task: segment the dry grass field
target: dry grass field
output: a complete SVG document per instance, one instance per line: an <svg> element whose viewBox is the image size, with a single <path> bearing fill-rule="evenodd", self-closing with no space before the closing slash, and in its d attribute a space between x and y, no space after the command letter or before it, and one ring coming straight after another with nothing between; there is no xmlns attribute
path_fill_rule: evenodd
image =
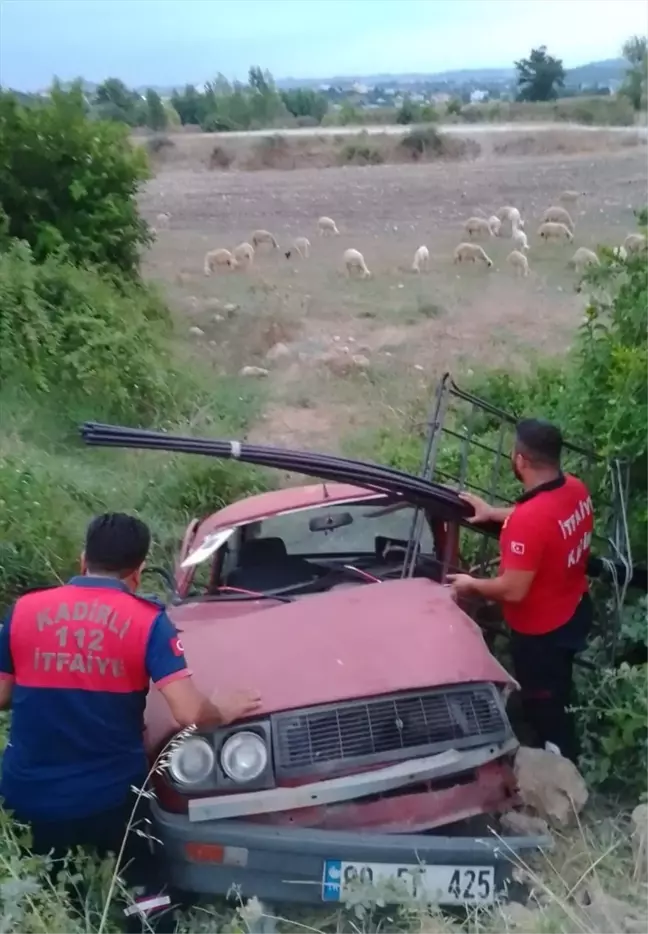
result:
<svg viewBox="0 0 648 934"><path fill-rule="evenodd" d="M161 161L141 200L144 215L155 225L158 212L170 212L169 226L161 229L144 265L148 276L160 282L177 316L177 341L185 343L188 366L196 353L209 359L216 373L236 374L244 365L268 369L262 385L265 408L252 433L256 441L334 449L343 437L378 423L448 368L457 376L483 366L527 367L537 356L563 352L582 316L584 299L574 291L579 277L565 266L577 247L619 243L636 227L633 212L646 198L646 151L637 138L622 140L609 133L555 131L501 134L480 138L481 156L469 161L252 171L207 169L205 157L214 139L176 136L173 158ZM530 245L530 277L517 279L505 260L513 245L509 239L495 238L483 244L493 260L493 270L452 265L453 247L466 238L461 225L472 214L488 216L507 203L520 208ZM272 231L281 245L278 250L260 248L249 271L220 271L207 278L203 273L203 254L216 247L232 248L261 227ZM544 245L536 235L540 216L566 188L584 192L572 213L577 226L573 245ZM373 278L349 282L341 262L347 246L361 249ZM431 258L430 271L417 277L410 269L415 249L427 244ZM284 256L295 236L307 236L313 244L310 259ZM322 213L334 217L341 235L328 238L317 236L316 220Z"/></svg>

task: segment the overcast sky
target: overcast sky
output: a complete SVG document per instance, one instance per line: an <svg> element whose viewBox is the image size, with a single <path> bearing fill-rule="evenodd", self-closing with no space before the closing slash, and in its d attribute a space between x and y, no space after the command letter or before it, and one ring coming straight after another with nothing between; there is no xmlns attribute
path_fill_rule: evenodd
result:
<svg viewBox="0 0 648 934"><path fill-rule="evenodd" d="M47 87L55 74L64 81L79 76L97 82L114 75L130 85L201 83L221 72L230 78L244 78L251 63L270 69L275 77L320 77L377 73L430 72L467 67L506 67L533 47L543 43L568 66L618 56L622 42L630 35L648 31L648 5L645 0L0 0L0 85L31 90Z"/></svg>

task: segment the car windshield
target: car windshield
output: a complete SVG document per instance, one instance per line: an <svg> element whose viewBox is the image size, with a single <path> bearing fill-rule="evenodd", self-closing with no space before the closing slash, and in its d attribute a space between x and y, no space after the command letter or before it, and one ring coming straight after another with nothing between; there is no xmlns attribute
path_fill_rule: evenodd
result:
<svg viewBox="0 0 648 934"><path fill-rule="evenodd" d="M293 595L320 592L342 586L352 586L381 580L386 576L398 576L402 567L415 510L412 505L375 500L370 501L327 505L280 514L233 529L216 553L197 563L191 595L209 597L282 593ZM433 535L425 521L420 549L424 560L432 561L434 552Z"/></svg>

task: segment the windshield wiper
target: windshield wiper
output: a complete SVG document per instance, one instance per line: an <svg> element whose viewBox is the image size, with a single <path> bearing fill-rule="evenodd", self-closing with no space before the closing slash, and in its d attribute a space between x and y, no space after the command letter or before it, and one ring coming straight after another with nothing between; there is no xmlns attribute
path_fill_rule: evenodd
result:
<svg viewBox="0 0 648 934"><path fill-rule="evenodd" d="M262 599L269 599L287 603L293 602L293 598L283 595L253 591L241 588L226 586L221 586L215 593L203 595L192 599L205 600L223 598L227 599L228 594L232 594L235 599L245 600Z"/></svg>

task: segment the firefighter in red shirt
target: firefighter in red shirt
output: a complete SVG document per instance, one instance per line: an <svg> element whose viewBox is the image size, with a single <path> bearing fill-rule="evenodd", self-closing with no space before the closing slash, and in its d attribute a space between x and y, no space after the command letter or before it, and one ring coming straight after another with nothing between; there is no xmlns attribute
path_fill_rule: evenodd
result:
<svg viewBox="0 0 648 934"><path fill-rule="evenodd" d="M582 480L561 471L562 436L558 428L543 420L527 419L518 422L511 466L525 490L512 508L494 507L470 493L461 496L475 508L470 523L501 522L499 575L491 579L479 579L466 574L449 575L455 598L477 594L500 603L511 634L511 651L516 679L520 684L524 716L542 746L554 745L565 756L576 762L579 749L570 708L572 701L574 656L583 649L593 619L586 572L593 529L593 509L590 495Z"/></svg>

